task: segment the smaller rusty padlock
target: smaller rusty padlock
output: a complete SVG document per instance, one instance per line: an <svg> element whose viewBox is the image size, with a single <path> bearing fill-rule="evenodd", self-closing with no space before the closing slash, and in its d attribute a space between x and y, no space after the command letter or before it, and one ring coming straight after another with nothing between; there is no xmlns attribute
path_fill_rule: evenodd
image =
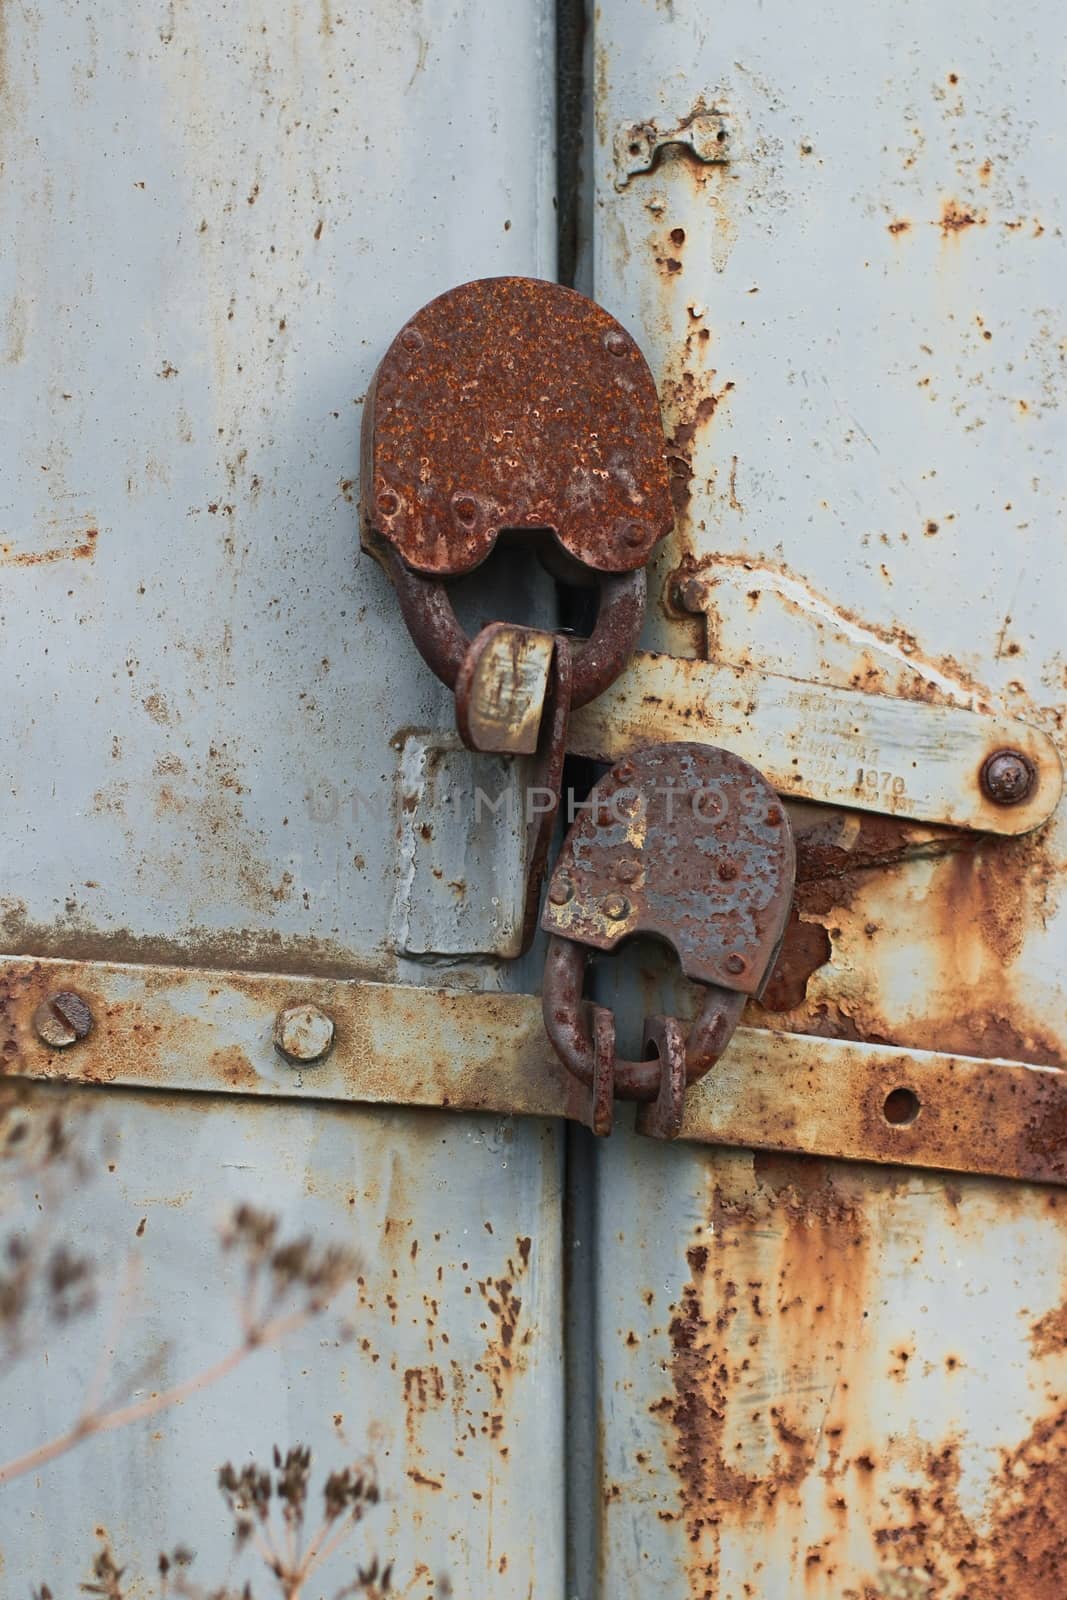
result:
<svg viewBox="0 0 1067 1600"><path fill-rule="evenodd" d="M582 815L573 824L552 875L542 925L551 935L542 994L546 1031L564 1066L591 1090L589 1125L600 1135L611 1131L614 1098L641 1101L638 1130L657 1138L674 1138L680 1130L685 1088L709 1071L727 1046L748 998L758 998L771 970L785 930L794 888L795 854L791 828L779 796L756 769L729 751L693 743L651 746L619 762L594 788ZM617 1059L612 1012L582 999L586 966L591 950L611 951L636 933L653 937L674 948L684 977L706 988L703 1006L687 1034L671 1016L646 1018L641 1062Z"/></svg>

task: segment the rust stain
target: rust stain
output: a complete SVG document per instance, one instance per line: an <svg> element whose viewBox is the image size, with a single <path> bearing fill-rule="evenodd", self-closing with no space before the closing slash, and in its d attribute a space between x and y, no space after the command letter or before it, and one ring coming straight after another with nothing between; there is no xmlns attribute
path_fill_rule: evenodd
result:
<svg viewBox="0 0 1067 1600"><path fill-rule="evenodd" d="M1047 1356L1062 1355L1067 1351L1067 1303L1049 1312L1034 1324L1031 1333L1031 1346L1034 1356L1039 1359Z"/></svg>
<svg viewBox="0 0 1067 1600"><path fill-rule="evenodd" d="M503 1438L513 1377L527 1369L527 1352L536 1335L536 1328L523 1317L524 1297L521 1291L531 1263L531 1239L525 1235L516 1239L515 1254L508 1257L504 1272L497 1277L478 1281L477 1288L493 1321L492 1325L482 1323L486 1333L486 1350L474 1369L488 1379L491 1403L483 1418L483 1430L505 1455L508 1449Z"/></svg>
<svg viewBox="0 0 1067 1600"><path fill-rule="evenodd" d="M1049 1019L1047 1006L1016 995L1020 962L1031 929L1053 915L1063 876L1051 828L1015 839L994 839L974 833L825 808L791 807L797 843L797 882L793 914L776 970L755 1020L788 1012L788 1030L984 1058L1000 1058L1050 1066L1067 1066L1067 1031ZM909 863L932 862L909 893L910 879L894 880L890 905L911 905L907 935L924 953L925 981L915 1002L890 1006L876 999L887 873L907 872ZM835 951L833 976L808 995L808 979L822 967L825 949L812 929L821 924Z"/></svg>
<svg viewBox="0 0 1067 1600"><path fill-rule="evenodd" d="M867 1235L861 1203L836 1185L824 1163L794 1158L757 1157L755 1192L715 1184L702 1237L685 1252L691 1276L673 1310L669 1327L671 1391L650 1408L671 1430L670 1459L679 1487L679 1512L686 1536L689 1600L721 1600L723 1529L758 1528L762 1539L792 1547L802 1575L817 1567L822 1583L832 1584L836 1568L829 1541L803 1546L803 1491L819 1457L821 1421L828 1420L828 1401L812 1404L813 1388L848 1401L866 1290Z"/></svg>
<svg viewBox="0 0 1067 1600"><path fill-rule="evenodd" d="M897 236L910 231L912 225L909 220L899 219L888 224L887 231L892 235Z"/></svg>
<svg viewBox="0 0 1067 1600"><path fill-rule="evenodd" d="M18 551L7 541L0 541L0 565L12 567L34 567L66 560L91 560L95 557L98 532L97 527L88 527L79 541L73 545L50 548L38 551Z"/></svg>
<svg viewBox="0 0 1067 1600"><path fill-rule="evenodd" d="M984 225L987 220L984 215L962 203L950 198L943 203L941 216L938 224L944 238L955 236L976 225Z"/></svg>
<svg viewBox="0 0 1067 1600"><path fill-rule="evenodd" d="M875 1541L891 1556L891 1566L872 1577L860 1592L864 1600L880 1600L893 1573L910 1570L924 1578L921 1596L945 1595L964 1600L1051 1600L1063 1594L1063 1575L1067 1567L1067 1532L1062 1511L1067 1502L1067 1408L1038 1421L1018 1448L1002 1451L1001 1464L988 1500L990 1516L979 1524L967 1516L961 1504L962 1461L968 1446L954 1437L926 1455L924 1467L927 1485L898 1492L899 1512L874 1530Z"/></svg>

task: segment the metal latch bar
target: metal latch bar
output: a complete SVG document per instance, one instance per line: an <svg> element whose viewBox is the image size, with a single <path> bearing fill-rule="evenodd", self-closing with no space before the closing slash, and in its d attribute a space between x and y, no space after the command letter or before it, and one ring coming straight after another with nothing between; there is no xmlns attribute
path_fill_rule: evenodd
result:
<svg viewBox="0 0 1067 1600"><path fill-rule="evenodd" d="M1043 824L1054 811L1063 789L1063 770L1055 745L1044 732L1017 721L956 708L867 694L704 660L636 651L628 668L607 691L573 715L567 744L572 753L611 763L653 742L702 740L727 747L761 771L782 795L1003 835L1022 835ZM1032 781L1023 797L1002 804L989 797L983 778L993 757L1013 752L1032 768Z"/></svg>
<svg viewBox="0 0 1067 1600"><path fill-rule="evenodd" d="M0 963L0 1057L10 1078L141 1089L444 1108L460 1111L584 1120L589 1094L562 1068L543 1031L540 998L523 994L477 993L362 981L17 957ZM681 1138L700 1144L768 1149L1067 1185L1067 1072L1056 1068L940 1054L740 1027L715 1069L686 1095Z"/></svg>

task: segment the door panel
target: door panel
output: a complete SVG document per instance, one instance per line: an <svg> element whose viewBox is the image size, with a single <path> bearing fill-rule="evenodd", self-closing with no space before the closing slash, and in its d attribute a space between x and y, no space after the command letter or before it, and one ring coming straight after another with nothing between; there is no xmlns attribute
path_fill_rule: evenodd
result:
<svg viewBox="0 0 1067 1600"><path fill-rule="evenodd" d="M458 828L408 858L396 831L409 797L410 753L453 726L452 699L418 660L383 574L358 550L357 459L362 398L390 337L415 308L459 280L496 273L553 274L551 12L536 0L511 7L506 30L489 3L372 4L86 7L57 3L4 11L2 397L7 463L0 534L9 737L4 741L3 938L7 952L385 978L484 988L524 987L525 970L479 959L497 947L479 907L509 902L517 868L507 848L468 851ZM75 1593L103 1536L144 1593L159 1549L181 1541L198 1552L194 1578L222 1583L233 1543L213 1473L305 1442L321 1476L369 1452L377 1462L385 1502L367 1523L367 1542L418 1595L562 1592L560 1474L541 1471L562 1452L559 1129L533 1122L86 1090L63 1101L86 1171L40 1191L49 1235L96 1259L100 1292L95 1314L45 1328L0 1387L5 1460L65 1430L77 1416L101 1348L116 1347L108 1397L143 1399L224 1356L235 1340L236 1262L220 1255L215 1231L238 1202L279 1214L284 1233L357 1248L364 1262L357 1298L154 1420L96 1438L0 1492L4 1591ZM36 1206L33 1173L8 1185L4 1235ZM440 872L473 904L450 925L432 892ZM42 1087L16 1113L40 1128L55 1101ZM143 1264L111 1323L129 1255Z"/></svg>
<svg viewBox="0 0 1067 1600"><path fill-rule="evenodd" d="M594 31L595 218L590 287L651 353L670 437L679 524L658 559L645 645L930 704L952 703L1019 717L1060 738L1065 700L1060 629L1064 342L1063 128L1053 116L1066 44L1062 13L1052 6L983 13L959 6L822 6L816 18L779 3L715 13L686 1L641 7L601 4ZM1062 1587L1065 1430L1063 1211L1056 1191L807 1160L662 1148L615 1139L595 1150L596 1317L601 1363L594 1417L605 1473L579 1565L584 1593L613 1596L649 1585L706 1600L1057 1594ZM858 813L793 806L801 884L778 978L745 1020L762 1027L1047 1064L1064 1063L1064 819L1011 843L878 823L876 849ZM601 979L631 1029L672 997L671 970L646 949ZM682 141L714 111L728 131L726 159L703 160ZM649 163L627 129L652 127L676 138ZM879 767L879 753L855 750L856 768Z"/></svg>

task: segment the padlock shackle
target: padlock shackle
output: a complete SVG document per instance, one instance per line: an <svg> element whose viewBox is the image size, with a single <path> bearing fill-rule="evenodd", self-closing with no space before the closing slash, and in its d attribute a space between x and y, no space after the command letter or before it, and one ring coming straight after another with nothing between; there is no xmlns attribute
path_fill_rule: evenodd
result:
<svg viewBox="0 0 1067 1600"><path fill-rule="evenodd" d="M647 584L644 568L624 574L597 574L600 602L594 629L586 640L570 640L573 669L572 707L581 707L605 691L623 671L638 641L645 614ZM383 553L405 623L423 660L440 680L453 690L471 641L457 617L443 581L414 572L390 546Z"/></svg>
<svg viewBox="0 0 1067 1600"><path fill-rule="evenodd" d="M548 944L542 994L543 1019L548 1037L567 1070L589 1088L594 1082L595 1047L590 1024L590 1005L582 998L589 948L554 934ZM704 1003L686 1039L685 1071L686 1084L692 1084L713 1068L729 1042L746 1002L746 995L709 984ZM637 1063L616 1056L614 1070L615 1098L643 1102L655 1101L660 1089L662 1068L659 1056Z"/></svg>

